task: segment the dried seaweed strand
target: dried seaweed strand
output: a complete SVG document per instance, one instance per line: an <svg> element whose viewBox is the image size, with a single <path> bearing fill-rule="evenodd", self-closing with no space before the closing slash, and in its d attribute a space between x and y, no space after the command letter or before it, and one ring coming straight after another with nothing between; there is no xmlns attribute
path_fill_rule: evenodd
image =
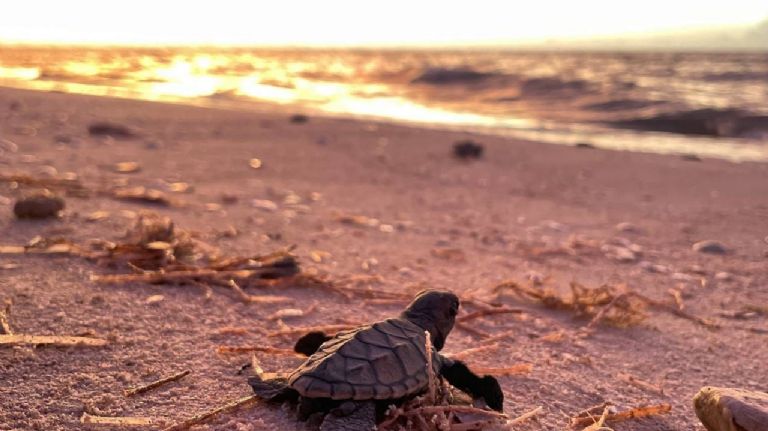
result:
<svg viewBox="0 0 768 431"><path fill-rule="evenodd" d="M214 409L203 412L190 418L163 429L163 431L180 431L188 429L193 426L201 423L215 416L238 408L247 405L258 402L259 398L255 395L251 395L231 402L227 404Z"/></svg>
<svg viewBox="0 0 768 431"><path fill-rule="evenodd" d="M176 381L186 376L191 373L191 370L185 370L175 374L168 377L163 378L142 386L125 390L124 392L124 396L129 397L142 393L143 393L158 387L171 382Z"/></svg>
<svg viewBox="0 0 768 431"><path fill-rule="evenodd" d="M43 335L11 334L0 335L0 345L47 345L70 346L83 346L100 347L108 344L107 340L89 337L69 336Z"/></svg>
<svg viewBox="0 0 768 431"><path fill-rule="evenodd" d="M672 305L659 301L654 300L636 292L632 292L631 294L646 302L650 305L673 314L677 316L694 322L710 329L720 329L721 325L711 321L688 313Z"/></svg>
<svg viewBox="0 0 768 431"><path fill-rule="evenodd" d="M610 414L606 417L606 421L611 422L618 422L632 419L658 415L667 413L671 411L671 404L666 403L656 405L636 407L626 411ZM571 419L571 426L583 426L590 425L594 422L594 418L588 417L577 417Z"/></svg>
<svg viewBox="0 0 768 431"><path fill-rule="evenodd" d="M593 332L595 327L603 320L607 313L618 301L623 299L627 297L626 292L621 294L617 295L596 314L595 315L588 324L579 331L581 336L587 336Z"/></svg>

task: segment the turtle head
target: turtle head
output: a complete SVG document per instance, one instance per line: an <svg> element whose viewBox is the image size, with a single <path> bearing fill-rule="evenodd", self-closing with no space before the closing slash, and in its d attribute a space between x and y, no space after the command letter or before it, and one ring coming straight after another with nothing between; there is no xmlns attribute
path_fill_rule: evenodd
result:
<svg viewBox="0 0 768 431"><path fill-rule="evenodd" d="M432 345L439 351L443 348L446 338L454 326L455 320L459 307L459 298L453 293L448 291L432 290L426 290L419 293L403 312L400 317L405 319L430 332Z"/></svg>

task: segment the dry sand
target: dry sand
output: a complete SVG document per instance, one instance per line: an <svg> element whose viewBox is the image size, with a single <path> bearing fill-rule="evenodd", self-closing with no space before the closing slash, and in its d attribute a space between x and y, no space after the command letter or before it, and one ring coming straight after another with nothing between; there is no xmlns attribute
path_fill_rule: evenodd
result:
<svg viewBox="0 0 768 431"><path fill-rule="evenodd" d="M116 201L106 196L69 197L63 218L50 221L17 221L11 211L17 191L0 183L0 243L21 245L37 235L66 237L79 242L92 238L119 239L131 223L128 214L147 208L161 213L230 255L254 255L295 243L304 269L315 268L334 277L364 273L381 275L385 281L376 289L409 292L428 286L494 299L492 287L505 279L527 282L529 276L551 278L548 285L565 289L572 279L590 286L620 282L655 299L670 300L669 288L681 288L687 312L718 321L729 328L713 330L667 314L654 313L640 326L625 329L602 326L589 338L579 340L571 335L588 321L505 295L500 302L528 310L523 316L503 315L478 319L471 324L489 334L510 331L497 350L468 357L470 365L496 367L520 363L534 364L531 374L499 378L506 395L505 409L512 417L541 405L545 412L521 429L564 429L569 414L607 400L623 407L671 402L671 414L614 425L617 430L702 430L691 408L691 398L702 385L733 386L764 391L768 376L768 334L737 329L732 326L768 328L766 315L738 321L719 316L751 304L767 306L768 164L735 164L717 160L689 161L676 157L566 147L368 122L312 117L306 125L289 123L287 112L243 113L116 99L4 89L0 90L0 137L18 144L18 150L0 152L0 172L42 175L75 171L89 186L105 186L117 181L162 188L163 182L184 181L195 187L192 193L173 195L188 202L183 208L168 208ZM209 301L197 286L101 285L89 281L89 273L108 273L112 270L72 257L0 256L0 264L17 263L16 269L0 269L0 300L11 299L10 324L17 333L105 336L111 344L97 348L0 347L0 430L70 430L85 427L77 422L83 412L178 419L250 393L244 377L234 374L249 355L219 356L216 345L258 344L291 347L292 339L265 336L279 325L266 317L281 308L318 308L306 317L284 319L292 327L384 318L399 311L400 305L366 305L316 288L265 289L262 294L292 296L293 304L270 305L244 304L228 290L218 287ZM278 407L257 405L216 419L201 430L304 429L290 413ZM139 130L141 139L119 140L88 137L87 126L95 120L107 120ZM122 397L123 389L186 369L193 372L181 381L129 399ZM450 155L453 141L469 137L485 144L486 157L472 163L459 162ZM621 263L598 249L620 237L643 249L637 261ZM394 227L394 232L343 225L334 219L338 213L370 216ZM577 249L575 254L530 255L530 246L553 247L576 237L598 247ZM457 328L448 339L446 351L455 352L478 345L478 336ZM690 245L705 238L722 241L731 251L723 256L693 252ZM623 372L664 387L663 395L631 385L616 376ZM260 355L266 370L291 369L298 359ZM130 174L114 173L109 166L122 161L138 161L141 171ZM431 254L436 247L461 249L465 259L442 259ZM253 199L276 201L277 212L252 207ZM85 222L86 215L101 209L112 215L98 222ZM219 335L223 327L248 327L247 335ZM558 343L540 337L562 329L568 335ZM298 208L283 202L291 191L303 199ZM317 249L331 254L318 264L308 256ZM633 223L638 232L616 232L616 224ZM222 193L238 195L238 203L221 205ZM144 300L159 293L165 299L150 306ZM260 170L248 166L254 156L264 161ZM219 234L232 226L240 233L231 238ZM643 261L665 266L651 273ZM221 208L205 209L205 203L219 203Z"/></svg>

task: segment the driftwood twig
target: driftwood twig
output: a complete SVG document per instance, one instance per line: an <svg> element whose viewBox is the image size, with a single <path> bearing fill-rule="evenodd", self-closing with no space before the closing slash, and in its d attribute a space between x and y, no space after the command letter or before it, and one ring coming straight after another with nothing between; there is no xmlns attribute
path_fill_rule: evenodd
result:
<svg viewBox="0 0 768 431"><path fill-rule="evenodd" d="M201 413L183 421L175 424L163 429L163 431L180 431L188 429L193 426L201 423L217 415L239 408L239 407L252 404L258 401L260 399L255 395L251 395L233 401L224 405Z"/></svg>
<svg viewBox="0 0 768 431"><path fill-rule="evenodd" d="M10 334L0 335L0 345L46 345L69 346L86 346L97 347L104 346L108 344L107 340L89 337L69 336L45 335Z"/></svg>
<svg viewBox="0 0 768 431"><path fill-rule="evenodd" d="M109 417L92 415L84 412L79 421L84 424L92 424L116 426L124 427L129 426L149 426L163 424L167 421L162 419L147 417Z"/></svg>
<svg viewBox="0 0 768 431"><path fill-rule="evenodd" d="M145 385L125 390L124 394L127 398L138 394L146 392L150 390L171 382L176 381L186 376L192 372L189 370L185 370L175 374L155 381Z"/></svg>
<svg viewBox="0 0 768 431"><path fill-rule="evenodd" d="M10 315L10 310L11 304L10 300L6 300L3 309L0 309L0 334L12 335L13 333L8 318L9 313Z"/></svg>

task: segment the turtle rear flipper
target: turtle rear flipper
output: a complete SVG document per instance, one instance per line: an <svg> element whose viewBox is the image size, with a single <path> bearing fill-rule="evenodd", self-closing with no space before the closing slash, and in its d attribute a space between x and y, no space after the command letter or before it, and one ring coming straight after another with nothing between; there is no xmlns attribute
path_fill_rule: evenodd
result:
<svg viewBox="0 0 768 431"><path fill-rule="evenodd" d="M330 411L325 417L320 427L320 431L367 431L376 429L376 403L371 401L363 402L353 402L349 401L342 404L338 407Z"/></svg>
<svg viewBox="0 0 768 431"><path fill-rule="evenodd" d="M257 376L248 378L248 383L252 388L254 393L265 400L273 402L296 401L299 395L296 391L287 385L287 379L283 378L277 378L264 380Z"/></svg>

